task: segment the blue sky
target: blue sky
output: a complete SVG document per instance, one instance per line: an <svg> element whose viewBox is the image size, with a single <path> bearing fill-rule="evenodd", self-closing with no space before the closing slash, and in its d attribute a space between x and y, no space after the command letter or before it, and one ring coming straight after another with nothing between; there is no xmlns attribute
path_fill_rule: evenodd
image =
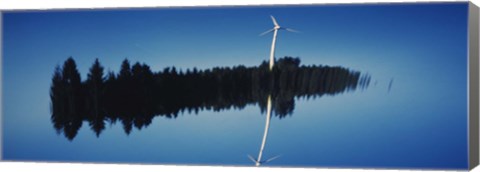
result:
<svg viewBox="0 0 480 172"><path fill-rule="evenodd" d="M303 64L339 65L371 74L374 82L378 81L378 86L369 90L381 91L355 98L343 97L347 102L363 98L363 103L349 104L349 112L359 108L379 118L383 118L393 125L397 122L418 129L416 138L429 138L425 143L437 143L439 139L450 140L440 146L430 149L410 143L412 153L435 151L466 157L466 149L467 49L467 3L434 3L430 4L390 5L348 5L251 7L131 9L80 11L32 11L4 12L3 17L3 67L3 94L4 150L9 150L7 157L22 159L42 159L57 160L63 157L59 154L53 154L58 157L43 157L49 145L79 151L78 147L89 147L88 143L96 142L95 138L81 136L75 144L83 143L83 145L74 145L55 135L49 120L49 88L54 67L61 64L71 55L76 61L83 80L96 57L106 68L118 72L122 59L144 62L156 71L172 65L182 69L196 67L202 69L218 66L229 66L240 65L253 66L268 58L272 35L258 36L262 32L274 27L269 16L274 15L280 25L301 31L301 33L279 32L276 57L289 56L300 57ZM394 131L406 137L412 132L411 128L405 130L384 125L386 131ZM385 96L386 86L391 79L395 80L391 94ZM41 140L50 137L35 149L29 145L33 140ZM452 167L465 166L460 160L451 163ZM427 135L438 128L444 135ZM449 130L443 131L440 124L449 124ZM414 166L433 165L434 161L426 164L406 164ZM409 156L405 155L397 158L406 162ZM318 105L298 105L310 109ZM329 107L344 107L340 102ZM388 144L378 146L388 151ZM449 162L447 157L438 157L444 162ZM399 116L388 118L385 113ZM388 156L377 151L379 157ZM423 158L428 159L427 154L422 154ZM366 146L371 142L363 140ZM339 112L335 109L327 110L333 112ZM427 125L424 121L433 121ZM378 136L388 134L380 132ZM373 162L377 159L367 159ZM343 163L338 161L331 164Z"/></svg>
<svg viewBox="0 0 480 172"><path fill-rule="evenodd" d="M442 5L393 5L383 8L379 5L370 5L366 6L354 5L302 6L296 8L278 7L219 8L149 9L116 10L33 12L7 12L4 16L4 43L6 72L10 72L8 67L24 60L46 64L50 65L60 64L69 56L73 56L78 62L80 70L84 73L96 57L100 58L107 68L118 70L121 59L128 58L132 60L147 62L154 69L160 69L166 66L176 65L183 68L196 66L202 68L217 66L230 66L239 64L256 65L262 60L267 59L271 40L271 34L259 38L258 34L273 27L268 15L274 15L281 25L301 30L300 34L283 32L279 34L277 56L299 56L307 63L315 59L327 57L324 63L335 65L345 65L343 61L332 59L336 55L346 52L368 53L371 58L386 51L397 53L403 50L415 51L441 49L451 46L452 39L460 39L466 28L458 28L466 22L466 3L457 3L457 5L448 4ZM410 60L407 56L400 59L387 59L390 60ZM379 60L386 57L375 57Z"/></svg>

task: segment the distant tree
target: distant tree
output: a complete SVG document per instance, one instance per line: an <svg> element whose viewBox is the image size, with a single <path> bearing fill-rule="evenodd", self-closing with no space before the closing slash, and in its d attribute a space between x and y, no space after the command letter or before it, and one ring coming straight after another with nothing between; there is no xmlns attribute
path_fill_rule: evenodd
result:
<svg viewBox="0 0 480 172"><path fill-rule="evenodd" d="M197 75L198 73L198 71L196 67L194 67L192 73L193 75Z"/></svg>
<svg viewBox="0 0 480 172"><path fill-rule="evenodd" d="M124 118L123 117L122 122L124 131L128 136L131 133L133 125L133 117L131 116L129 116Z"/></svg>
<svg viewBox="0 0 480 172"><path fill-rule="evenodd" d="M94 102L97 106L100 102L99 100L102 95L105 79L104 74L103 72L104 68L100 63L98 59L96 59L90 70L89 74L87 76L87 80L86 82L88 90L89 96L91 97Z"/></svg>
<svg viewBox="0 0 480 172"><path fill-rule="evenodd" d="M105 80L110 81L115 81L117 78L114 72L113 71L109 71L107 75L107 79Z"/></svg>
<svg viewBox="0 0 480 172"><path fill-rule="evenodd" d="M142 65L138 62L136 62L132 67L131 72L132 70L132 74L133 76L137 76L141 75L142 69Z"/></svg>
<svg viewBox="0 0 480 172"><path fill-rule="evenodd" d="M101 87L105 80L103 71L104 69L104 67L102 66L97 58L93 64L89 71L90 71L88 75L87 76L87 84L91 85L91 88L98 89Z"/></svg>
<svg viewBox="0 0 480 172"><path fill-rule="evenodd" d="M55 103L59 100L61 104L60 96L61 96L64 91L64 85L62 81L62 75L60 66L57 65L54 72L52 79L52 83L50 89L50 96L52 100L56 102L51 102L54 103L51 105L59 105ZM51 110L57 110L58 107L52 107L53 109Z"/></svg>
<svg viewBox="0 0 480 172"><path fill-rule="evenodd" d="M169 74L170 72L170 67L166 67L165 69L164 67L163 74Z"/></svg>
<svg viewBox="0 0 480 172"><path fill-rule="evenodd" d="M144 64L143 63L141 67L143 75L145 79L149 80L153 79L154 74L153 73L148 65Z"/></svg>
<svg viewBox="0 0 480 172"><path fill-rule="evenodd" d="M129 79L132 75L129 61L127 60L129 59L126 59L122 62L120 72L118 78L119 79Z"/></svg>
<svg viewBox="0 0 480 172"><path fill-rule="evenodd" d="M60 66L56 65L55 70L52 78L52 82L50 90L51 106L51 112L52 114L51 119L55 129L56 129L57 133L61 133L62 127L63 129L64 120L63 116L65 108L65 103L64 99L66 98L65 93L65 87L62 81L62 72Z"/></svg>
<svg viewBox="0 0 480 172"><path fill-rule="evenodd" d="M87 81L86 82L87 86L89 114L90 114L89 120L91 128L93 129L98 137L101 132L105 127L104 120L104 116L101 111L103 105L102 105L104 94L104 86L105 78L103 72L104 69L97 58L93 64L87 77Z"/></svg>
<svg viewBox="0 0 480 172"><path fill-rule="evenodd" d="M175 67L172 67L171 72L172 76L176 77L178 75L177 71Z"/></svg>
<svg viewBox="0 0 480 172"><path fill-rule="evenodd" d="M108 110L112 110L114 108L110 108L114 106L115 106L118 99L120 99L118 96L118 85L117 78L116 74L112 71L109 71L106 78L104 86L104 91L103 103L102 103L105 107L107 116L109 114L113 114L114 112Z"/></svg>
<svg viewBox="0 0 480 172"><path fill-rule="evenodd" d="M55 95L57 95L60 88L63 87L62 78L62 70L58 64L55 68L54 73L52 79L52 83L50 93L51 97L55 97Z"/></svg>
<svg viewBox="0 0 480 172"><path fill-rule="evenodd" d="M63 66L62 76L64 82L74 87L79 87L81 83L81 78L79 72L78 72L76 64L73 58L71 57L69 57L65 62Z"/></svg>
<svg viewBox="0 0 480 172"><path fill-rule="evenodd" d="M67 98L65 98L67 111L66 109L64 132L65 136L71 141L76 135L78 131L82 124L82 118L81 114L83 109L82 92L81 80L80 75L77 69L76 63L72 57L69 57L65 62L63 66L62 75L62 81L65 86L65 91Z"/></svg>

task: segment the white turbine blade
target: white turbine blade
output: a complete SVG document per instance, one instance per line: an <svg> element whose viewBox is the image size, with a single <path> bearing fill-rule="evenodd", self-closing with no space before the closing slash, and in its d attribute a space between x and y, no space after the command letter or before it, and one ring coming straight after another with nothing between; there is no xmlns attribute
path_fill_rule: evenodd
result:
<svg viewBox="0 0 480 172"><path fill-rule="evenodd" d="M275 30L273 29L269 29L271 30L268 30L260 34L259 36L262 36Z"/></svg>
<svg viewBox="0 0 480 172"><path fill-rule="evenodd" d="M275 26L279 26L275 18L271 15L271 18Z"/></svg>
<svg viewBox="0 0 480 172"><path fill-rule="evenodd" d="M249 159L255 163L257 163L257 162L251 155L247 155Z"/></svg>
<svg viewBox="0 0 480 172"><path fill-rule="evenodd" d="M276 156L271 158L264 161L264 163L270 162L271 161L280 157L282 155L278 155Z"/></svg>
<svg viewBox="0 0 480 172"><path fill-rule="evenodd" d="M298 33L301 32L290 28L285 28L285 30L292 32Z"/></svg>

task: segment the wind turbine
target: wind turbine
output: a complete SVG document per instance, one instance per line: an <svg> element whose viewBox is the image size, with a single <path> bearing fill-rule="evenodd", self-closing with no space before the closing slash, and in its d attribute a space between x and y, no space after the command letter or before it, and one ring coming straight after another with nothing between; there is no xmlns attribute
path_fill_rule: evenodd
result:
<svg viewBox="0 0 480 172"><path fill-rule="evenodd" d="M279 155L273 157L264 161L261 160L264 148L265 148L266 141L269 129L270 122L271 116L272 103L271 102L271 97L269 94L267 102L267 116L265 128L261 146L259 152L258 157L259 158L255 159L250 155L248 155L248 158L252 161L254 162L257 167L264 163L270 162L271 161L281 156Z"/></svg>
<svg viewBox="0 0 480 172"><path fill-rule="evenodd" d="M271 70L272 70L274 63L274 59L275 47L277 34L278 30L283 30L281 29L292 32L298 32L296 33L300 32L293 29L280 26L277 22L275 18L272 15L270 16L273 22L274 26L274 28L266 31L260 34L260 36L262 36L273 31L274 33L273 38L270 55L269 68Z"/></svg>

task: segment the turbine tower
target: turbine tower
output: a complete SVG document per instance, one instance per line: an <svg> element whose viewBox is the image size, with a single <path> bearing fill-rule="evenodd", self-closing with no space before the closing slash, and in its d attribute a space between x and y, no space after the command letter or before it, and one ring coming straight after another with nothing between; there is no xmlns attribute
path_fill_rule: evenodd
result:
<svg viewBox="0 0 480 172"><path fill-rule="evenodd" d="M255 160L251 155L248 155L248 158L252 161L254 162L257 167L264 163L270 162L271 161L279 157L279 155L271 158L264 161L261 160L266 143L266 141L269 129L271 116L272 103L271 102L271 97L269 94L267 102L267 116L265 128L263 137L257 160L256 158Z"/></svg>
<svg viewBox="0 0 480 172"><path fill-rule="evenodd" d="M273 39L271 47L270 58L269 65L269 69L272 70L274 64L274 60L275 48L277 34L278 30L286 30L292 32L299 32L290 28L282 27L278 24L275 18L272 15L270 16L273 22L274 26L274 28L266 31L260 34L260 36L262 36L273 31L274 32Z"/></svg>

